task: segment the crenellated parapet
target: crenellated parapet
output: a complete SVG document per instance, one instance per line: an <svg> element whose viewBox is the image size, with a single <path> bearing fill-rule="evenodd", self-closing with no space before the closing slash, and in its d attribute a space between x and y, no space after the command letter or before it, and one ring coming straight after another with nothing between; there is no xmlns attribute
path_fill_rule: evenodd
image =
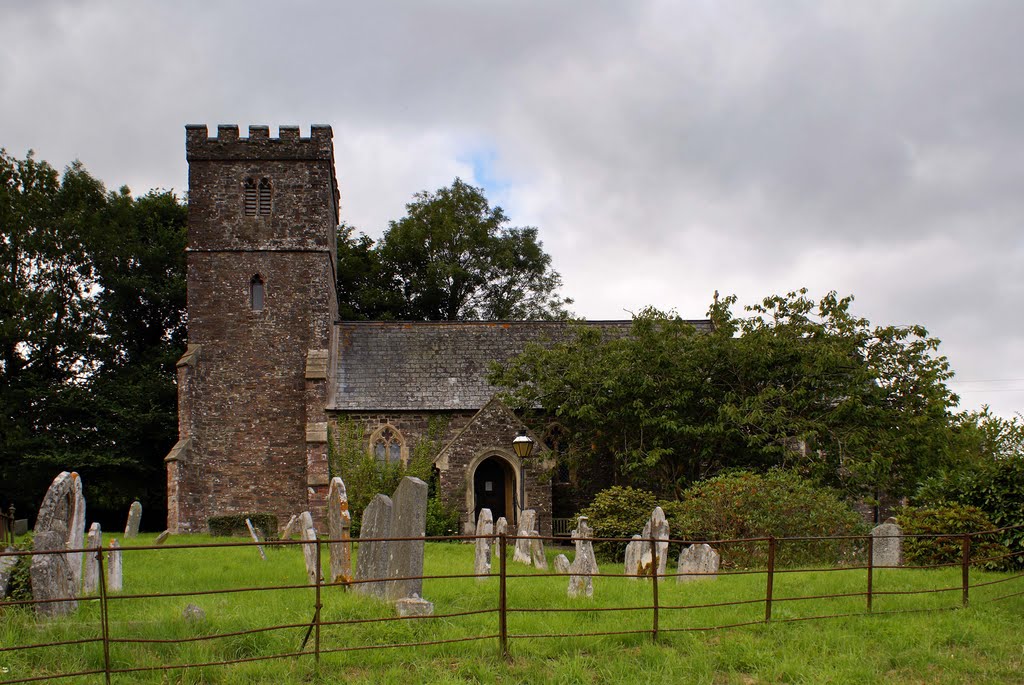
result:
<svg viewBox="0 0 1024 685"><path fill-rule="evenodd" d="M269 126L254 125L248 127L248 137L240 137L238 125L218 125L216 137L210 137L206 124L186 125L186 153L188 161L225 160L234 161L257 160L263 161L276 160L320 160L333 162L333 129L327 125L311 125L310 137L301 137L299 126L279 126L279 137L271 137Z"/></svg>

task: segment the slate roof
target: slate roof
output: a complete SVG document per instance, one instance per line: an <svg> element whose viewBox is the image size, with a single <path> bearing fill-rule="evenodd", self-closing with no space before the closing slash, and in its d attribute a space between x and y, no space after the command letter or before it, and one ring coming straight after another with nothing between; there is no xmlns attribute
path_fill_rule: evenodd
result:
<svg viewBox="0 0 1024 685"><path fill-rule="evenodd" d="M479 410L499 391L485 380L492 361L505 361L523 350L528 342L558 341L570 333L572 324L565 322L485 322L464 321L460 322L344 322L336 324L338 345L335 394L327 410L346 411L426 411ZM616 337L628 333L632 321L584 321L585 326L599 327ZM707 328L708 321L690 321L699 328Z"/></svg>

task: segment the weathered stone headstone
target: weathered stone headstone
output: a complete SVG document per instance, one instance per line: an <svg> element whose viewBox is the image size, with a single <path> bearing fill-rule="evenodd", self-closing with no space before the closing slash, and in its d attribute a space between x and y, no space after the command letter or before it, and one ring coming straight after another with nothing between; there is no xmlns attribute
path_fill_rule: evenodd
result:
<svg viewBox="0 0 1024 685"><path fill-rule="evenodd" d="M635 580L639 577L651 575L651 567L653 560L649 542L642 539L642 535L633 535L631 542L627 544L625 552L624 570L624 574L631 579Z"/></svg>
<svg viewBox="0 0 1024 685"><path fill-rule="evenodd" d="M529 509L523 511L520 517L514 549L512 561L524 564L528 566L531 565L530 542L530 535L536 527L536 514L535 510Z"/></svg>
<svg viewBox="0 0 1024 685"><path fill-rule="evenodd" d="M376 538L391 538L391 527L393 503L390 497L378 493L364 510L360 530L356 569L356 578L361 581L373 581L374 579L386 579L388 575L388 550L389 542L385 540L371 541ZM384 597L386 589L386 582L382 580L378 582L361 582L354 585L354 589L361 593Z"/></svg>
<svg viewBox="0 0 1024 685"><path fill-rule="evenodd" d="M67 549L72 550L80 550L84 548L85 542L85 529L86 503L83 493L82 481L76 472L72 472L71 494L73 498L73 511L69 521L69 528L67 542ZM68 562L73 578L73 586L77 595L82 585L82 569L83 551L68 551Z"/></svg>
<svg viewBox="0 0 1024 685"><path fill-rule="evenodd" d="M669 524L662 509L659 505L654 510L651 517L645 526L641 537L648 541L647 545L650 552L650 541L652 537L656 540L655 549L657 557L658 576L666 575L667 567L669 542Z"/></svg>
<svg viewBox="0 0 1024 685"><path fill-rule="evenodd" d="M182 612L182 616L185 621L189 623L196 623L204 621L206 618L205 612L195 604L188 603Z"/></svg>
<svg viewBox="0 0 1024 685"><path fill-rule="evenodd" d="M0 600L6 598L11 576L13 572L14 567L17 563L18 556L0 556ZM9 547L4 550L6 552L13 552L14 548Z"/></svg>
<svg viewBox="0 0 1024 685"><path fill-rule="evenodd" d="M499 535L507 534L507 519L504 517L499 517L494 526L494 531L493 556L496 558L500 558L505 552L501 543Z"/></svg>
<svg viewBox="0 0 1024 685"><path fill-rule="evenodd" d="M37 615L48 617L63 616L77 610L76 589L66 553L58 554L38 554L33 556L30 571L33 599L38 600L54 600L58 599L67 601L47 601L35 605ZM42 530L35 533L33 544L34 552L41 552L57 550L66 550L66 540L59 532L51 530Z"/></svg>
<svg viewBox="0 0 1024 685"><path fill-rule="evenodd" d="M16 519L14 522L14 534L17 536L25 535L28 531L28 519Z"/></svg>
<svg viewBox="0 0 1024 685"><path fill-rule="evenodd" d="M421 540L393 540L388 547L388 576L390 580L387 587L387 596L391 599L399 599L422 595L422 577L425 542ZM428 487L426 483L418 478L406 476L401 480L392 497L392 509L391 538L422 538L425 534Z"/></svg>
<svg viewBox="0 0 1024 685"><path fill-rule="evenodd" d="M249 518L245 518L245 522L250 534L252 540L257 543L257 548L262 560L266 561L266 556L262 546L261 541Z"/></svg>
<svg viewBox="0 0 1024 685"><path fill-rule="evenodd" d="M305 511L299 516L300 536L301 540L308 542L302 545L305 565L307 573L308 580L311 585L315 585L321 576L321 571L318 567L317 562L317 535L310 512Z"/></svg>
<svg viewBox="0 0 1024 685"><path fill-rule="evenodd" d="M135 538L138 535L142 512L142 505L138 500L134 500L130 507L125 529L124 534L125 539Z"/></svg>
<svg viewBox="0 0 1024 685"><path fill-rule="evenodd" d="M475 544L474 572L478 577L478 581L484 581L491 570L491 547L493 532L492 515L490 509L484 508L480 513L477 520L476 531L477 538Z"/></svg>
<svg viewBox="0 0 1024 685"><path fill-rule="evenodd" d="M425 600L414 594L413 596L401 598L395 602L396 611L398 616L404 617L413 616L428 616L433 615L434 607L433 603Z"/></svg>
<svg viewBox="0 0 1024 685"><path fill-rule="evenodd" d="M99 563L96 557L96 552L102 548L102 536L100 524L95 521L91 526L86 540L85 547L91 551L86 553L84 575L83 588L84 594L89 595L94 594L98 591L99 575Z"/></svg>
<svg viewBox="0 0 1024 685"><path fill-rule="evenodd" d="M872 538L872 564L876 567L893 567L900 566L902 561L902 530L896 523L894 518L890 517L883 523L875 527L871 532Z"/></svg>
<svg viewBox="0 0 1024 685"><path fill-rule="evenodd" d="M288 540L298 533L299 529L299 515L292 515L281 533L281 540Z"/></svg>
<svg viewBox="0 0 1024 685"><path fill-rule="evenodd" d="M332 542L328 543L330 559L330 574L331 582L349 584L352 579L350 533L351 525L351 517L349 512L346 488L340 477L335 477L331 480L328 496L328 534Z"/></svg>
<svg viewBox="0 0 1024 685"><path fill-rule="evenodd" d="M593 597L593 583L592 574L598 573L591 540L586 538L593 538L593 531L589 526L587 516L579 517L577 528L572 531L572 538L575 542L576 550L575 556L570 567L570 576L567 596L574 597L582 596Z"/></svg>
<svg viewBox="0 0 1024 685"><path fill-rule="evenodd" d="M107 592L120 592L123 588L123 580L122 555L119 542L115 539L110 542L109 549L107 571Z"/></svg>
<svg viewBox="0 0 1024 685"><path fill-rule="evenodd" d="M548 565L544 549L544 544L537 531L532 531L530 541L530 549L532 565L537 569L542 570L547 570Z"/></svg>
<svg viewBox="0 0 1024 685"><path fill-rule="evenodd" d="M570 563L565 554L558 554L553 561L553 570L559 574L568 574L570 571Z"/></svg>
<svg viewBox="0 0 1024 685"><path fill-rule="evenodd" d="M716 579L720 564L720 554L705 542L701 544L691 545L682 550L679 557L677 582L684 582L705 579L711 580Z"/></svg>
<svg viewBox="0 0 1024 685"><path fill-rule="evenodd" d="M168 538L170 534L170 531L165 529L164 531L159 534L155 540L155 545L162 545Z"/></svg>

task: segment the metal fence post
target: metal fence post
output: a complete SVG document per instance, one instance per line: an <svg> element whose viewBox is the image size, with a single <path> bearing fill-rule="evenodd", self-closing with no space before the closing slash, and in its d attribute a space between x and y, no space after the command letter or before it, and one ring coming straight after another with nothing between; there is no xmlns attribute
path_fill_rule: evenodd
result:
<svg viewBox="0 0 1024 685"><path fill-rule="evenodd" d="M971 542L969 534L965 534L962 539L962 607L967 608L969 601L969 570L971 550Z"/></svg>
<svg viewBox="0 0 1024 685"><path fill-rule="evenodd" d="M103 559L102 540L99 547L96 550L96 557L98 564L98 582L100 597L101 623L101 630L104 658L104 672L106 685L110 685L111 679L110 647L109 636L109 623L105 573Z"/></svg>
<svg viewBox="0 0 1024 685"><path fill-rule="evenodd" d="M776 548L776 541L773 535L768 538L769 545L768 550L768 562L766 592L765 617L765 623L771 622L774 572Z"/></svg>
<svg viewBox="0 0 1024 685"><path fill-rule="evenodd" d="M656 540L653 536L650 541L652 552L652 581L653 613L652 640L657 642L659 627L659 596L658 579L659 561Z"/></svg>
<svg viewBox="0 0 1024 685"><path fill-rule="evenodd" d="M507 615L507 595L506 578L508 549L506 543L506 533L502 532L499 536L500 553L499 576L499 642L501 657L506 660L510 660L511 657L508 646Z"/></svg>
<svg viewBox="0 0 1024 685"><path fill-rule="evenodd" d="M870 613L873 611L873 537L868 535L867 540L867 612Z"/></svg>
<svg viewBox="0 0 1024 685"><path fill-rule="evenodd" d="M321 603L321 575L322 577L321 544L318 536L315 541L316 549L315 598L315 603L314 623L315 627L314 648L315 666L318 670L320 659L320 633L321 627L320 623Z"/></svg>

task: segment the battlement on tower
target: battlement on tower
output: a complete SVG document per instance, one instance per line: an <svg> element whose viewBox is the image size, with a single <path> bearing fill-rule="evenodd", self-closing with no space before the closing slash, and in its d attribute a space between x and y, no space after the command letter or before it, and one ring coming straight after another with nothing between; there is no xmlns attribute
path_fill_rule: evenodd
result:
<svg viewBox="0 0 1024 685"><path fill-rule="evenodd" d="M270 127L259 125L248 126L248 137L240 137L238 125L218 125L216 137L210 137L206 124L186 125L186 155L188 161L221 160L237 161L256 160L264 161L285 160L321 160L333 162L333 131L329 125L311 125L310 137L301 137L299 126L279 126L279 137L270 137Z"/></svg>

